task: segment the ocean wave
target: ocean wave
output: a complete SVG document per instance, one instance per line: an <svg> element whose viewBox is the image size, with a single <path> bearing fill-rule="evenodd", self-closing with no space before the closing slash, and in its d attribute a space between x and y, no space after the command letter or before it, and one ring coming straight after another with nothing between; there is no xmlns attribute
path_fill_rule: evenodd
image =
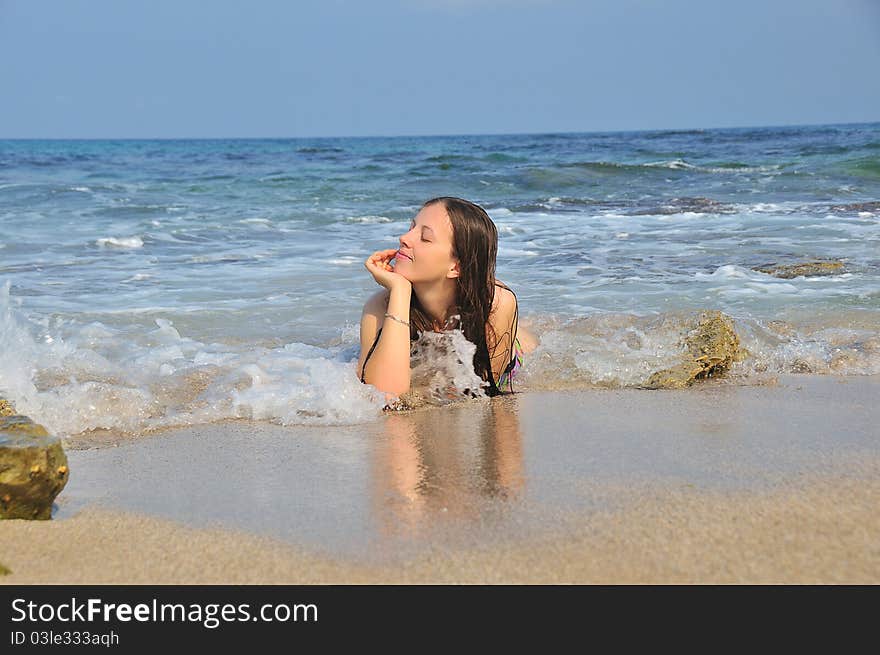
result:
<svg viewBox="0 0 880 655"><path fill-rule="evenodd" d="M185 259L184 263L192 264L234 263L259 260L264 258L266 254L240 253L211 253L209 254L197 255L191 256Z"/></svg>
<svg viewBox="0 0 880 655"><path fill-rule="evenodd" d="M841 272L837 274L818 274L814 272L794 278L780 278L765 272L733 264L728 264L717 267L712 273L695 272L694 279L701 281L735 281L739 283L744 280L761 285L769 283L779 285L780 289L792 289L792 284L787 280L792 279L800 279L815 282L823 282L846 281L854 276L849 272Z"/></svg>
<svg viewBox="0 0 880 655"><path fill-rule="evenodd" d="M382 215L365 215L361 216L351 216L344 219L345 223L356 223L369 224L388 223L393 222L393 219Z"/></svg>
<svg viewBox="0 0 880 655"><path fill-rule="evenodd" d="M873 156L855 158L839 162L837 166L845 172L859 177L873 179L880 179L880 158Z"/></svg>
<svg viewBox="0 0 880 655"><path fill-rule="evenodd" d="M120 238L114 237L108 237L100 238L95 241L95 244L101 247L113 247L129 249L134 249L143 247L144 243L141 237L137 236Z"/></svg>
<svg viewBox="0 0 880 655"><path fill-rule="evenodd" d="M68 436L105 428L128 433L143 433L167 427L208 423L231 418L265 419L284 424L354 424L378 418L387 398L373 387L359 383L356 376L356 355L351 348L330 350L293 342L278 348L236 348L218 343L203 343L180 334L169 319L155 319L155 329L137 335L99 322L83 325L68 322L54 327L29 322L20 310L11 306L8 281L0 291L0 391L15 407L60 436Z"/></svg>
<svg viewBox="0 0 880 655"><path fill-rule="evenodd" d="M342 153L346 151L342 148L334 147L301 147L296 150L297 153L306 154L336 153Z"/></svg>
<svg viewBox="0 0 880 655"><path fill-rule="evenodd" d="M736 162L733 166L723 162L708 164L697 164L678 158L637 163L629 162L599 161L585 161L561 163L554 166L536 166L519 168L519 176L524 178L528 187L540 184L545 188L555 186L563 188L588 181L594 176L632 177L636 178L673 173L677 175L706 174L714 176L721 175L725 177L762 174L772 176L796 176L801 175L797 170L790 170L791 163L779 163L763 165L747 165Z"/></svg>
<svg viewBox="0 0 880 655"><path fill-rule="evenodd" d="M859 202L831 205L828 207L828 211L839 213L858 213L861 217L863 213L870 217L875 213L880 213L880 201L866 201L864 202Z"/></svg>
<svg viewBox="0 0 880 655"><path fill-rule="evenodd" d="M492 163L524 163L529 161L529 159L525 157L495 152L494 153L490 153L481 157L482 160Z"/></svg>
<svg viewBox="0 0 880 655"><path fill-rule="evenodd" d="M170 206L162 204L149 204L145 205L127 204L114 204L113 206L99 207L90 210L89 214L93 216L107 216L113 218L124 218L142 216L152 216L159 212L167 212ZM120 201L124 202L128 200L127 198Z"/></svg>
<svg viewBox="0 0 880 655"><path fill-rule="evenodd" d="M737 204L722 202L711 198L698 196L664 197L647 197L637 200L615 200L554 196L538 202L515 205L509 210L515 213L540 213L544 212L555 213L589 213L593 210L606 217L616 214L622 216L673 215L732 214L741 210Z"/></svg>
<svg viewBox="0 0 880 655"><path fill-rule="evenodd" d="M248 218L237 221L237 223L244 225L252 226L256 226L263 229L270 229L275 227L274 222L270 219L258 217Z"/></svg>
<svg viewBox="0 0 880 655"><path fill-rule="evenodd" d="M722 214L735 213L738 209L733 205L720 202L710 198L702 197L674 197L667 199L663 199L646 207L639 207L630 211L630 215L642 215L646 214L655 215L696 214Z"/></svg>
<svg viewBox="0 0 880 655"><path fill-rule="evenodd" d="M677 170L693 169L697 167L681 159L674 159L665 161L649 162L642 164L637 166L667 168Z"/></svg>
<svg viewBox="0 0 880 655"><path fill-rule="evenodd" d="M294 341L278 345L206 343L184 335L167 319L157 317L151 327L134 330L97 322L81 323L71 320L29 320L7 282L0 289L0 395L57 435L67 437L102 429L131 434L238 418L265 420L286 425L351 425L379 419L387 399L385 394L358 381L356 367L360 350L356 326L347 328L336 346L320 347ZM693 312L680 311L644 316L622 313L595 313L570 319L546 313L522 323L540 339L537 349L526 354L514 386L517 391L639 387L655 372L675 365L684 354L683 336L693 325ZM746 355L731 368L727 377L737 380L768 372L832 374L875 374L880 372L880 330L868 320L802 324L734 317L734 326ZM412 346L413 388L431 406L482 395L480 381L468 366L475 348L457 329L446 333L426 333Z"/></svg>
<svg viewBox="0 0 880 655"><path fill-rule="evenodd" d="M128 278L121 281L123 283L143 281L152 279L156 276L149 274L141 273L137 273Z"/></svg>
<svg viewBox="0 0 880 655"><path fill-rule="evenodd" d="M707 131L704 129L679 129L677 130L670 130L652 131L639 135L643 138L650 139L660 139L667 138L671 136L685 136L704 135Z"/></svg>
<svg viewBox="0 0 880 655"><path fill-rule="evenodd" d="M653 373L673 367L686 355L682 337L693 325L694 312L675 311L646 316L618 313L600 313L580 318L562 320L550 315L530 322L530 329L539 336L540 343L537 349L527 354L519 379L519 391L578 389L594 387L616 388L641 387ZM877 327L851 328L844 320L834 325L799 324L778 320L765 321L746 317L732 317L743 359L731 364L729 371L719 382L748 383L766 374L801 373L828 375L874 375L880 373L880 331Z"/></svg>

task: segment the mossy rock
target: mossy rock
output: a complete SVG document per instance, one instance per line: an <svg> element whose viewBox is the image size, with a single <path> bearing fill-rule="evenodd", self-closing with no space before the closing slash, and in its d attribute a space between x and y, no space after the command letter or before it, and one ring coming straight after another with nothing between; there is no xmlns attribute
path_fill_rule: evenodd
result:
<svg viewBox="0 0 880 655"><path fill-rule="evenodd" d="M765 273L783 279L790 279L801 276L808 277L814 277L836 275L846 272L845 265L839 261L810 261L795 264L783 265L770 264L763 266L753 268L752 270Z"/></svg>
<svg viewBox="0 0 880 655"><path fill-rule="evenodd" d="M7 400L0 398L0 417L11 416L17 413L14 408L12 404Z"/></svg>
<svg viewBox="0 0 880 655"><path fill-rule="evenodd" d="M59 438L49 435L45 428L25 416L14 415L0 419L0 519L51 519L52 502L66 484L69 476L67 459Z"/></svg>
<svg viewBox="0 0 880 655"><path fill-rule="evenodd" d="M682 388L692 384L697 380L723 375L734 362L743 360L747 353L739 346L739 338L735 331L732 319L718 310L707 310L700 313L696 319L697 325L682 338L687 353L679 364L652 374L641 387L652 389L667 389Z"/></svg>

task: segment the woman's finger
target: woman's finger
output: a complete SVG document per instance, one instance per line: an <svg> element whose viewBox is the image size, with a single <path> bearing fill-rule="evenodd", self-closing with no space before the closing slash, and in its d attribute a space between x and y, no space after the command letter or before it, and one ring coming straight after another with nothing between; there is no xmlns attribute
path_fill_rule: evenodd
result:
<svg viewBox="0 0 880 655"><path fill-rule="evenodd" d="M376 263L384 263L389 261L394 258L398 250L388 249L390 250L379 251L375 253L370 257L369 261Z"/></svg>

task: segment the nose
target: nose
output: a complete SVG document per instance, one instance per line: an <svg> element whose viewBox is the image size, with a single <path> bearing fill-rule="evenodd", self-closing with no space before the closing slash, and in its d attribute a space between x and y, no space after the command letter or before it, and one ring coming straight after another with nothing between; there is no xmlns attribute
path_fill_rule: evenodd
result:
<svg viewBox="0 0 880 655"><path fill-rule="evenodd" d="M401 246L409 249L411 248L406 240L409 236L412 230L409 231L399 238L399 240Z"/></svg>

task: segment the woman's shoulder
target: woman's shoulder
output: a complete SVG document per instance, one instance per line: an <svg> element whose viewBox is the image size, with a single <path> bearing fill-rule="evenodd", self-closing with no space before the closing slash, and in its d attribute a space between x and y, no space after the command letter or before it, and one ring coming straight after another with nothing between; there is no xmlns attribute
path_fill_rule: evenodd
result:
<svg viewBox="0 0 880 655"><path fill-rule="evenodd" d="M511 288L499 280L495 279L495 290L492 307L490 313L494 312L503 313L506 309L511 311L516 308L517 302L516 296Z"/></svg>
<svg viewBox="0 0 880 655"><path fill-rule="evenodd" d="M369 310L377 311L381 309L387 308L390 297L390 293L388 289L383 287L371 295L364 304L364 311L371 311Z"/></svg>
<svg viewBox="0 0 880 655"><path fill-rule="evenodd" d="M493 300L489 315L489 319L487 323L487 333L490 333L488 327L491 326L491 333L501 334L510 330L515 330L518 314L518 306L516 297L514 293L508 286L497 280L496 281L496 286Z"/></svg>

